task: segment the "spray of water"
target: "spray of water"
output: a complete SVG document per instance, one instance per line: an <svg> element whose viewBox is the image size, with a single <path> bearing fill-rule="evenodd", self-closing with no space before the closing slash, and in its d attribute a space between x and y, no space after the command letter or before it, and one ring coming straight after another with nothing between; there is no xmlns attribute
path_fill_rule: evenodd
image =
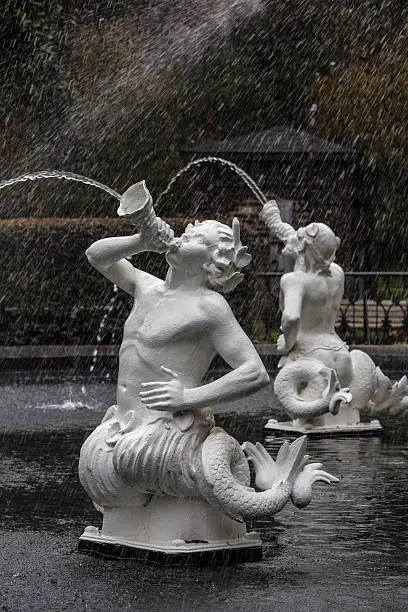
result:
<svg viewBox="0 0 408 612"><path fill-rule="evenodd" d="M89 370L91 374L93 372L97 363L98 355L98 347L102 340L102 335L108 318L114 307L115 303L118 293L118 288L116 284L114 284L113 289L113 293L111 297L108 305L105 309L105 312L100 322L96 339L97 345L93 351L91 364ZM105 378L109 378L108 374Z"/></svg>
<svg viewBox="0 0 408 612"><path fill-rule="evenodd" d="M241 168L232 162L218 157L205 157L190 162L174 176L156 200L156 207L160 204L161 199L170 192L176 182L192 168L208 164L216 164L228 168L241 178L259 202L263 205L266 201L266 197L252 178ZM41 171L41 172L25 174L6 180L0 181L0 190L22 182L33 181L47 179L64 179L78 182L98 188L120 200L121 195L117 192L100 182L84 176L68 172L60 171ZM111 298L100 323L96 340L98 346L101 342L103 330L106 324L109 315L112 311L118 294L118 288L114 284L113 293ZM94 372L98 357L98 349L97 346L94 350L90 367L90 372Z"/></svg>
<svg viewBox="0 0 408 612"><path fill-rule="evenodd" d="M120 194L107 186L93 179L80 175L68 172L60 171L54 171L42 171L35 173L25 174L6 180L0 181L0 190L18 183L29 181L34 181L46 179L64 179L81 183L99 188L107 193L120 200Z"/></svg>
<svg viewBox="0 0 408 612"><path fill-rule="evenodd" d="M219 157L210 156L191 161L175 175L172 178L165 189L159 196L156 201L156 208L160 203L162 198L169 193L176 182L193 167L200 166L207 164L217 164L228 168L240 177L256 198L262 205L268 200L254 180L241 168L232 162Z"/></svg>
<svg viewBox="0 0 408 612"><path fill-rule="evenodd" d="M105 143L133 131L135 146L145 140L144 131L150 115L159 112L165 118L168 100L184 97L174 89L175 83L183 81L185 67L200 59L204 52L223 43L237 26L262 13L268 6L264 0L152 0L144 3L126 3L126 11L122 16L118 6L116 19L101 19L96 28L91 9L88 20L84 11L79 10L81 27L61 29L61 35L67 36L71 42L72 62L62 62L72 90L63 112L54 116L35 133L35 138L28 141L23 138L16 157L12 157L12 167L19 163L22 168L35 165L51 165L57 158L59 165L66 165L80 152L82 162L87 161L87 167L92 168L92 159L103 154ZM68 87L61 76L61 82L55 81L56 88ZM151 153L151 146L143 144L145 157Z"/></svg>

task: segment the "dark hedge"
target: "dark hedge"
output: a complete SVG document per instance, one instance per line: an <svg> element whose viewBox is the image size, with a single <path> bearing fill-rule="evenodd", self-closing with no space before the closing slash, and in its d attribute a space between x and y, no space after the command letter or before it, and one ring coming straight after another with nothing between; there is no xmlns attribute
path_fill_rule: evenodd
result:
<svg viewBox="0 0 408 612"><path fill-rule="evenodd" d="M98 341L104 344L119 343L124 322L131 306L131 298L120 290L113 301L113 285L92 268L84 254L88 246L97 239L108 236L130 234L133 228L122 220L114 218L74 219L31 219L0 220L0 239L3 253L0 275L0 345L94 344ZM236 315L248 332L252 329L252 316L257 316L250 304L257 310L261 305L257 300L253 277L249 274L229 300ZM162 255L150 253L139 255L136 265L164 279L166 264ZM181 233L185 220L171 218L170 223L177 233Z"/></svg>

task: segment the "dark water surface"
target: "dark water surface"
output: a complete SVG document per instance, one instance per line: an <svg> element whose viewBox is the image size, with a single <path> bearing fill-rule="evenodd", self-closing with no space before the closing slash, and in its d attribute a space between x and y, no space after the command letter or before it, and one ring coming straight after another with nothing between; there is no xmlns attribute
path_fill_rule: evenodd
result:
<svg viewBox="0 0 408 612"><path fill-rule="evenodd" d="M77 467L80 445L103 414L104 399L108 405L114 395L113 385L66 384L1 388L0 408L0 482L1 496L0 533L1 537L0 570L3 585L0 600L0 610L238 610L408 610L408 419L385 419L385 438L318 440L308 442L308 451L312 459L322 461L326 469L340 477L340 484L330 487L316 484L314 499L308 508L299 510L289 505L272 520L254 523L250 526L260 531L264 544L263 562L226 567L184 568L145 567L134 562L101 560L76 553L77 540L86 524L100 525L99 517L79 485ZM221 407L218 422L240 440L262 440L262 428L267 416L280 416L271 407L271 390L266 390L243 402L237 402ZM274 456L281 440L270 438L263 442Z"/></svg>

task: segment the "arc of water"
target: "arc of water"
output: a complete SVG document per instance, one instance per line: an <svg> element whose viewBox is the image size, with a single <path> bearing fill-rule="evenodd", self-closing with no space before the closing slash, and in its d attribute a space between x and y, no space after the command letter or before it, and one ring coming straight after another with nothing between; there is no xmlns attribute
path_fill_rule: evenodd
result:
<svg viewBox="0 0 408 612"><path fill-rule="evenodd" d="M46 170L40 172L21 175L7 180L0 181L0 189L8 187L21 182L41 180L42 179L64 179L81 183L99 188L120 201L121 196L119 193L107 186L91 178L69 172L61 171Z"/></svg>
<svg viewBox="0 0 408 612"><path fill-rule="evenodd" d="M175 182L193 167L203 165L207 163L215 163L229 168L239 176L260 202L262 205L268 200L257 184L244 170L234 163L219 157L211 156L207 156L190 162L175 175L171 179L165 189L159 196L156 201L156 206L160 203L161 199L170 192ZM46 170L35 173L24 174L13 178L0 181L0 190L18 183L46 179L64 179L73 181L96 187L104 191L120 201L122 195L100 182L96 180L74 173L63 171Z"/></svg>
<svg viewBox="0 0 408 612"><path fill-rule="evenodd" d="M218 157L211 156L192 161L179 171L169 182L166 188L159 196L156 201L156 207L160 201L171 189L176 181L193 167L209 163L219 164L229 168L241 178L262 205L267 201L266 197L253 179L241 168L232 162ZM121 195L117 192L109 187L91 178L69 172L61 171L46 170L35 173L24 174L7 180L0 181L0 190L21 182L32 181L46 179L65 179L96 187L104 191L120 201ZM116 285L114 285L113 295L99 326L97 342L100 343L103 329L106 323L107 318L114 307L114 303L118 294ZM90 373L94 370L98 356L98 349L96 348L94 352L92 362L90 368Z"/></svg>
<svg viewBox="0 0 408 612"><path fill-rule="evenodd" d="M191 161L174 176L172 178L164 190L157 199L155 206L158 206L162 198L170 192L176 181L193 167L203 165L207 163L213 163L227 167L240 177L252 192L262 205L266 203L267 199L255 181L244 170L234 163L219 157L213 156L206 157Z"/></svg>

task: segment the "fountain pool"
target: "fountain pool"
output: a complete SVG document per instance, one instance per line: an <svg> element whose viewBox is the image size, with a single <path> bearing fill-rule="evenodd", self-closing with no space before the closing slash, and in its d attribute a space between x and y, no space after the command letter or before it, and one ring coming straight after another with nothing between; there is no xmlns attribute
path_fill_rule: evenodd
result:
<svg viewBox="0 0 408 612"><path fill-rule="evenodd" d="M1 438L0 475L2 494L0 571L3 577L3 603L13 610L43 609L96 610L106 609L183 610L245 610L256 605L261 610L307 610L406 610L408 565L408 429L402 417L384 422L384 438L311 440L307 446L311 457L318 457L341 481L334 489L317 485L311 506L301 511L289 505L273 520L254 523L250 526L261 532L265 556L260 563L221 567L150 567L123 560L100 560L77 553L77 540L85 524L98 524L99 518L81 487L77 477L78 448L103 415L106 399L114 398L115 384L71 380L59 383L2 385L0 415ZM270 414L272 388L267 388L248 398L220 406L217 421L239 440L262 440L263 425ZM268 437L263 443L273 455L282 440ZM282 417L275 408L273 416Z"/></svg>

